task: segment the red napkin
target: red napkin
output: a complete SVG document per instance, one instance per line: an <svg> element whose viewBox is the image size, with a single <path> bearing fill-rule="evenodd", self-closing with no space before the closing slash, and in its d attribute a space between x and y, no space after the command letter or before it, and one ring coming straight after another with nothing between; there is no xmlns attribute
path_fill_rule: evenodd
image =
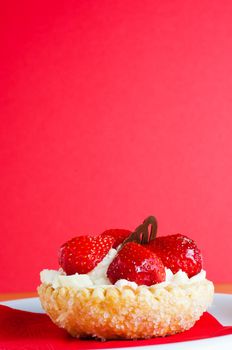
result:
<svg viewBox="0 0 232 350"><path fill-rule="evenodd" d="M16 310L5 306L0 306L0 350L11 350L27 349L34 350L60 350L73 349L77 350L86 349L109 349L119 347L143 346L147 345L164 344L194 340L232 334L232 326L225 327L218 322L213 316L208 313L204 313L200 320L196 323L194 327L189 330L179 334L162 338L155 338L147 340L116 340L103 342L95 340L83 340L75 339L68 335L64 330L60 329L54 325L47 315Z"/></svg>

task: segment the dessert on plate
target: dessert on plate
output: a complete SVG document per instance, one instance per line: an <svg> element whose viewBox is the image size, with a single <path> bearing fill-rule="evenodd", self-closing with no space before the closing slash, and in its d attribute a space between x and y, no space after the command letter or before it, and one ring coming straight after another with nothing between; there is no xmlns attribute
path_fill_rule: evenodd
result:
<svg viewBox="0 0 232 350"><path fill-rule="evenodd" d="M55 324L66 329L73 337L93 337L101 339L138 339L170 335L184 331L192 327L212 302L214 291L213 283L206 279L206 273L202 267L202 254L194 241L183 234L156 237L157 223L154 217L150 216L133 232L126 230L116 229L108 230L97 236L81 236L75 237L63 244L59 251L59 270L44 270L40 272L41 282L38 291L42 306Z"/></svg>

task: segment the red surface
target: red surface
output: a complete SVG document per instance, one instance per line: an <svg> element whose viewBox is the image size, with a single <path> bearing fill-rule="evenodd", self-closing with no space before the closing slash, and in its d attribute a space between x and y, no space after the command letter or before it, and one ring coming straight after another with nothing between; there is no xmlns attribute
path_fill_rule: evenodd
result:
<svg viewBox="0 0 232 350"><path fill-rule="evenodd" d="M232 327L228 326L222 326L213 316L208 313L204 313L200 320L189 330L182 333L167 337L161 338L163 337L144 340L118 340L102 342L103 341L89 340L81 340L72 338L63 330L54 325L47 315L16 310L4 306L0 306L0 319L1 323L0 334L0 345L4 349L9 350L13 350L17 347L23 346L28 347L33 350L37 350L39 346L44 349L51 349L55 348L57 350L69 348L70 349L108 349L121 347L123 348L149 345L175 343L180 342L203 339L232 334Z"/></svg>
<svg viewBox="0 0 232 350"><path fill-rule="evenodd" d="M0 220L0 263L1 269L0 292L34 290L38 282L38 273L43 267L57 267L57 247L75 234L96 233L112 227L134 228L149 214L158 216L160 234L181 232L196 239L203 252L208 276L217 282L231 281L232 270L230 252L232 237L232 184L231 169L232 147L232 58L232 1L207 0L185 1L122 0L114 1L100 0L17 2L9 0L0 11L1 39L0 141L0 177L1 197Z"/></svg>

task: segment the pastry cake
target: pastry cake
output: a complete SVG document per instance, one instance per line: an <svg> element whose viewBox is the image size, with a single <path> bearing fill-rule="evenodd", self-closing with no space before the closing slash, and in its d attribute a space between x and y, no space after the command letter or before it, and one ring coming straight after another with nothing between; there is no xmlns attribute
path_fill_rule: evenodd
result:
<svg viewBox="0 0 232 350"><path fill-rule="evenodd" d="M149 217L133 232L118 229L108 230L97 236L79 236L72 239L62 245L59 252L60 270L42 270L41 275L41 285L37 288L43 308L57 326L64 328L74 337L95 337L103 340L110 339L138 339L170 335L184 331L192 327L211 303L213 298L214 290L213 283L206 279L206 274L202 267L202 255L195 242L186 236L181 234L170 235L156 238L157 223L154 217Z"/></svg>

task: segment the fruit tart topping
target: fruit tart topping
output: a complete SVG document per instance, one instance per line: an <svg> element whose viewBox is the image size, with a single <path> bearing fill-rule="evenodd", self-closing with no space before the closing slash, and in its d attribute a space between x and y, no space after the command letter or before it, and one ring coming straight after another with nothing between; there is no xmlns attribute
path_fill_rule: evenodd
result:
<svg viewBox="0 0 232 350"><path fill-rule="evenodd" d="M165 267L169 268L174 274L181 270L187 273L189 278L197 274L201 271L202 267L202 255L199 249L194 241L186 236L181 234L175 234L173 235L159 237L152 241L147 244L146 247L159 256L163 263Z"/></svg>
<svg viewBox="0 0 232 350"><path fill-rule="evenodd" d="M120 280L126 280L137 283L139 285L151 285L165 281L166 274L165 267L171 270L174 275L181 270L187 274L189 278L199 273L202 269L202 256L200 251L193 240L184 235L178 234L161 237L156 238L157 230L157 221L154 216L150 216L133 232L123 229L112 229L104 231L100 236L82 236L76 237L63 244L60 248L59 253L59 263L61 267L68 275L77 274L86 274L94 270L97 265L101 262L112 248L117 248L117 252L115 256L109 266L106 274L112 284Z"/></svg>
<svg viewBox="0 0 232 350"><path fill-rule="evenodd" d="M71 239L65 243L60 247L59 254L59 263L62 269L69 275L77 273L81 274L85 274L89 272L95 268L99 262L103 260L103 259L112 247L115 241L115 239L111 236L99 236L95 237L89 236L80 236Z"/></svg>
<svg viewBox="0 0 232 350"><path fill-rule="evenodd" d="M128 242L121 248L116 256L109 266L107 272L107 276L113 285L117 280L123 279L137 283L139 285L148 285L148 286L165 281L165 270L164 266L162 262L157 255L148 249L141 245L135 242Z"/></svg>

